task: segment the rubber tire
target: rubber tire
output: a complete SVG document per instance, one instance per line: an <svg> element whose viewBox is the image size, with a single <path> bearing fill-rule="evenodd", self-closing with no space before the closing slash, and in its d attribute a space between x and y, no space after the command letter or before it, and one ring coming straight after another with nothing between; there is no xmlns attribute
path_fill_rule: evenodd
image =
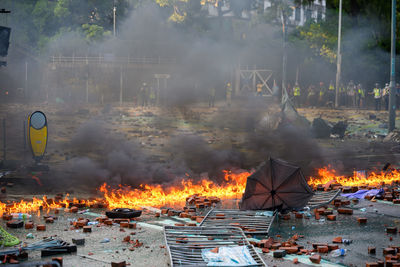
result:
<svg viewBox="0 0 400 267"><path fill-rule="evenodd" d="M110 211L106 211L106 216L109 218L129 218L140 217L142 213L142 210L137 210L125 208L118 208Z"/></svg>

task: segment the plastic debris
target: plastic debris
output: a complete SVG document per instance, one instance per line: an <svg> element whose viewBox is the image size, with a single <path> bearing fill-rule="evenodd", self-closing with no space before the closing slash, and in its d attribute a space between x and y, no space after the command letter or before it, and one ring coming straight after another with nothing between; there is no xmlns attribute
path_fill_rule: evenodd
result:
<svg viewBox="0 0 400 267"><path fill-rule="evenodd" d="M106 238L105 238L101 241L99 242L102 243L106 243L110 242L110 239Z"/></svg>
<svg viewBox="0 0 400 267"><path fill-rule="evenodd" d="M331 251L330 256L334 257L338 257L346 255L347 250L345 249L338 249Z"/></svg>
<svg viewBox="0 0 400 267"><path fill-rule="evenodd" d="M27 239L34 239L34 235L32 233L28 233L26 236Z"/></svg>

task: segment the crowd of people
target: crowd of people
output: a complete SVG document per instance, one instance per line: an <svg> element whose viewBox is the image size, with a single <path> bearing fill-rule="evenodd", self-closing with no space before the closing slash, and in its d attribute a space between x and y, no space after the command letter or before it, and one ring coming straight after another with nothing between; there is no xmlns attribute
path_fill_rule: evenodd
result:
<svg viewBox="0 0 400 267"><path fill-rule="evenodd" d="M365 109L374 106L375 110L382 110L380 109L388 110L389 102L389 94L390 90L389 83L386 83L383 89L377 82L372 90L366 90L361 83L356 84L351 80L347 85L341 84L338 91L339 94L338 101L339 106L360 109ZM293 87L289 85L287 92L293 100L296 107L335 107L336 89L332 81L331 81L329 85L325 86L324 82L320 82L318 86L311 85L307 88L301 88L297 82ZM397 108L400 108L400 84L396 84L396 98Z"/></svg>

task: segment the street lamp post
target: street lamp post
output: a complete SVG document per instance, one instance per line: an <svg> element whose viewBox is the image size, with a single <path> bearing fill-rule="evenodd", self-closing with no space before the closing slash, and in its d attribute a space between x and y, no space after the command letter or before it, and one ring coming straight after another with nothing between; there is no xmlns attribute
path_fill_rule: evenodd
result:
<svg viewBox="0 0 400 267"><path fill-rule="evenodd" d="M116 34L116 9L115 2L114 0L113 13L113 35L115 38Z"/></svg>
<svg viewBox="0 0 400 267"><path fill-rule="evenodd" d="M392 15L391 38L391 70L390 81L389 104L389 132L393 131L395 128L396 106L396 94L395 89L396 91L395 82L395 68L396 46L396 0L392 0Z"/></svg>
<svg viewBox="0 0 400 267"><path fill-rule="evenodd" d="M339 7L339 13L338 32L338 40L337 59L337 64L336 83L335 102L335 108L338 108L339 106L339 92L341 73L341 35L342 11L342 0L340 0Z"/></svg>

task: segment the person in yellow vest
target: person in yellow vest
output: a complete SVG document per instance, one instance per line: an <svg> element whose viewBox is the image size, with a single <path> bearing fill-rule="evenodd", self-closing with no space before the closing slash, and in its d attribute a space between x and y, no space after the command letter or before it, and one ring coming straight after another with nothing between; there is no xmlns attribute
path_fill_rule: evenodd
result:
<svg viewBox="0 0 400 267"><path fill-rule="evenodd" d="M365 91L362 86L360 82L357 86L357 106L359 109L364 107L365 97Z"/></svg>
<svg viewBox="0 0 400 267"><path fill-rule="evenodd" d="M378 111L381 109L381 88L380 90L379 85L380 84L376 83L374 88L372 89L374 90L370 93L368 94L373 94L375 106L375 110Z"/></svg>
<svg viewBox="0 0 400 267"><path fill-rule="evenodd" d="M346 104L346 89L343 83L341 83L339 87L340 104L341 106L345 106Z"/></svg>
<svg viewBox="0 0 400 267"><path fill-rule="evenodd" d="M262 96L262 89L263 85L260 83L259 82L256 86L257 96Z"/></svg>
<svg viewBox="0 0 400 267"><path fill-rule="evenodd" d="M299 84L296 81L294 88L293 86L293 91L294 103L296 107L300 107L300 98L301 96Z"/></svg>
<svg viewBox="0 0 400 267"><path fill-rule="evenodd" d="M226 85L226 98L227 106L229 107L231 106L232 94L232 87L230 82L229 81Z"/></svg>
<svg viewBox="0 0 400 267"><path fill-rule="evenodd" d="M326 90L323 82L320 82L319 90L319 94L318 103L320 107L324 106L326 102Z"/></svg>
<svg viewBox="0 0 400 267"><path fill-rule="evenodd" d="M390 88L389 83L386 83L385 87L382 91L382 99L384 103L384 106L385 110L388 110L389 104L389 96Z"/></svg>
<svg viewBox="0 0 400 267"><path fill-rule="evenodd" d="M330 83L328 89L328 101L331 101L333 104L335 100L335 87L332 80L331 82L330 80Z"/></svg>
<svg viewBox="0 0 400 267"><path fill-rule="evenodd" d="M315 87L314 85L310 85L310 87L308 89L307 101L307 105L310 107L314 107L316 106L317 98Z"/></svg>

